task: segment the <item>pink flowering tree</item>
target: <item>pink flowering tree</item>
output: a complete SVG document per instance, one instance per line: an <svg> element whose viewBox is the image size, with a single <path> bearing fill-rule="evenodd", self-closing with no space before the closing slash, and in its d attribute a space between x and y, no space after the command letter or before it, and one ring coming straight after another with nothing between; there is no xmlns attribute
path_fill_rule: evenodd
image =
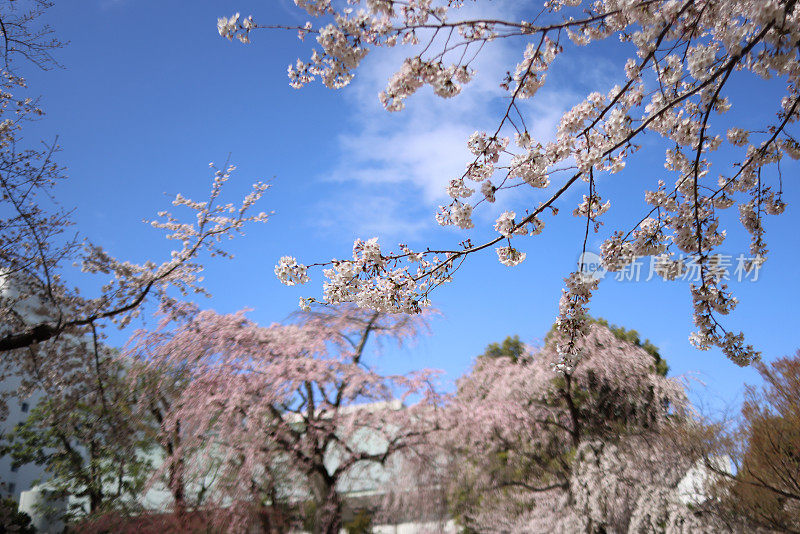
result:
<svg viewBox="0 0 800 534"><path fill-rule="evenodd" d="M316 532L339 533L345 503L342 495L358 481L375 476L377 484L397 453L422 441L430 421L419 416L417 407L403 408L389 401L413 396L424 401L433 397L428 370L404 376L383 376L367 364L364 353L371 338L402 343L412 338L424 325L419 317L390 315L349 306L339 306L301 313L292 323L261 327L241 314L221 315L211 311L188 310L177 323L165 322L157 333L141 333L129 354L150 365L179 368L187 377L187 385L164 419L164 428L172 428L180 421L181 442L164 464L167 470L179 461L185 477L207 472L209 459L216 463L214 483L209 489L207 505L234 530L254 521L267 530L297 523L297 505L304 507L306 524Z"/></svg>
<svg viewBox="0 0 800 534"><path fill-rule="evenodd" d="M590 229L597 233L614 200L606 198L602 176L622 172L637 151L664 150L664 165L673 178L662 180L663 168L646 177L643 209L623 225L603 233L603 266L612 271L623 269L637 257L650 257L663 280L673 280L685 271L688 257L699 267L699 278L690 287L696 330L689 339L699 350L717 346L735 363L746 366L759 355L740 334L726 330L720 319L738 303L724 281L719 252L727 234L722 215L733 207L751 240L748 270L759 266L768 258L763 218L784 212L780 162L800 158L800 145L791 130L800 112L800 62L796 48L800 35L800 6L793 0L545 0L541 6L516 6L519 18L480 15L489 2L453 0L294 0L313 20L298 26L265 23L256 16L228 16L218 19L219 35L248 43L266 28L295 30L312 51L289 67L290 84L296 89L318 80L328 88L343 88L352 80L366 55L381 48L403 48L407 56L378 97L388 112L398 112L413 102L408 98L427 85L441 98L456 98L475 76L475 58L504 42L516 44L519 52L497 83L507 94L496 121L464 140L472 154L463 173L452 176L446 191L451 199L435 214L439 224L466 230L474 228L474 214L496 200L533 187L544 199L501 214L493 224L494 236L479 243L459 236L459 246L385 249L374 240L356 241L353 258L320 264L325 278L323 302L353 302L373 310L415 312L428 305L430 292L451 277L468 257L494 248L500 262L513 267L526 259L518 244L545 231L545 215L565 213L585 220L585 238L575 248L585 251ZM551 142L527 127L534 118L522 101L536 98L552 66L593 45L603 46L601 54L628 58L615 81L597 88L562 114ZM580 329L572 311L588 301L597 283L576 273L568 275L558 328L566 335L561 357L571 359L572 340ZM776 79L781 93L753 118L750 108L738 109L730 98L734 85L754 79ZM307 267L287 255L275 270L289 284L307 280ZM567 199L583 194L577 205Z"/></svg>
<svg viewBox="0 0 800 534"><path fill-rule="evenodd" d="M560 364L556 337L539 350L529 349L515 360L494 350L477 359L471 373L459 381L458 388L441 418L442 433L435 434L435 445L441 446L450 460L439 475L447 491L449 510L463 526L479 532L673 532L702 525L678 496L676 487L694 461L680 445L683 426L688 422L683 382L660 373L657 360L648 351L614 335L607 327L593 322L575 344L582 357L574 366L553 372Z"/></svg>

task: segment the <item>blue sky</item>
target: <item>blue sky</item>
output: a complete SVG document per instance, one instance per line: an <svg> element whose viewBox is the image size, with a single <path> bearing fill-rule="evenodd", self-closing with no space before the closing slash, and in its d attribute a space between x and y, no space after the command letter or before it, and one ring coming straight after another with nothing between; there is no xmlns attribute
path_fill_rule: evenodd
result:
<svg viewBox="0 0 800 534"><path fill-rule="evenodd" d="M167 207L177 192L202 201L210 184L209 161L221 164L229 157L238 168L226 193L235 200L257 179L272 183L259 208L276 213L269 224L249 227L246 237L230 242L234 261L208 260L205 285L215 297L199 303L224 313L253 307L250 317L264 324L280 320L296 308L299 296L321 296L321 272L312 273L312 284L297 289L280 285L272 272L278 257L289 254L306 263L350 256L353 238L379 236L386 250L400 242L452 246L466 237L483 238L500 210L510 208L521 211L539 199L531 192L500 203L476 219L477 229L470 235L439 228L432 218L437 205L444 202L444 183L462 172L467 159L466 138L474 130L495 128L502 74L516 62L524 42L503 43L487 51L478 63L479 77L459 98L440 102L428 90L410 99L403 114L383 112L376 96L402 60L401 49L369 55L351 87L335 92L314 84L299 91L289 87L285 67L309 51L291 32L258 32L248 47L219 38L215 19L238 11L265 23L302 24L307 18L290 0L163 2L136 0L89 0L58 3L46 17L60 38L70 43L56 55L65 68L43 72L25 71L32 93L41 94L46 117L26 131L28 141L58 137L69 178L57 187L59 202L75 211L77 229L121 259L162 261L169 254L169 243L141 220ZM573 270L582 246L583 222L568 215L581 199L578 191L561 203L562 215L548 219L544 234L519 242L528 259L515 269L500 265L493 252L470 258L451 284L438 289L432 300L443 315L432 322L432 333L410 350L384 352L378 365L391 373L426 367L444 369L446 381L458 378L487 344L515 333L530 343L542 339L555 318L563 277ZM660 347L674 374L691 374L706 385L694 384L695 398L716 406L738 403L744 382L756 382L756 372L734 366L718 351L699 352L689 345L691 303L687 283L605 281L593 300L592 314L636 330ZM800 294L795 278L798 258L796 165L784 167L785 215L766 220L771 255L758 280L733 285L741 304L725 324L734 330L742 329L767 359L795 352L800 322L794 308ZM606 92L620 75L624 57L603 44L599 48L573 50L558 60L546 89L525 107L533 130L546 139L562 111L595 87ZM622 173L599 181L600 194L613 200L604 231L638 220L644 208L643 191L659 178L672 179L663 169L663 151L653 138ZM780 89L774 83L756 87L746 82L735 87L732 99L749 121L774 108ZM747 238L736 228L723 249L733 256L746 252ZM128 334L110 332L112 344L123 344ZM492 9L502 12L515 4L499 2ZM590 249L598 249L603 233L590 240Z"/></svg>

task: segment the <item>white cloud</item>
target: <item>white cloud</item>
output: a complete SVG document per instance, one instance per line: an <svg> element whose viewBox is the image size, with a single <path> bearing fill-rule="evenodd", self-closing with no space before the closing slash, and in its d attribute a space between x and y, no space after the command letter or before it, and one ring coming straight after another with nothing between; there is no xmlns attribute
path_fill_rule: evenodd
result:
<svg viewBox="0 0 800 534"><path fill-rule="evenodd" d="M381 194L373 194L361 195L343 194L320 203L316 210L319 221L317 228L324 233L332 234L338 237L354 238L359 237L364 238L379 237L382 244L391 245L401 240L408 241L418 239L428 225L428 220L433 218L424 213L417 213L417 217L409 216L404 204L398 197Z"/></svg>
<svg viewBox="0 0 800 534"><path fill-rule="evenodd" d="M433 121L426 125L420 124L419 128L406 124L394 131L382 132L367 129L360 132L343 134L340 140L343 158L339 165L333 172L332 177L338 180L359 182L363 184L395 184L397 188L409 189L414 193L421 194L423 203L430 205L445 198L445 187L451 178L462 172L469 153L464 140L475 130L465 124L443 118L439 121Z"/></svg>
<svg viewBox="0 0 800 534"><path fill-rule="evenodd" d="M345 90L345 100L351 109L351 119L339 138L340 157L324 179L348 183L349 188L360 198L369 199L371 194L380 195L366 204L374 207L388 202L387 186L395 191L391 196L392 210L375 210L376 223L356 223L361 228L405 229L416 234L435 225L433 213L438 205L449 201L445 189L450 180L461 175L471 158L466 146L467 137L475 130L494 132L508 104L507 92L499 87L507 71L513 69L522 56L524 40L498 40L485 46L472 66L479 74L456 98L445 100L435 96L427 86L407 100L405 109L398 113L389 113L382 108L377 96L410 51L405 47L373 51L362 64L352 85ZM562 113L584 95L576 92L576 87L546 86L533 100L520 102L529 131L539 140L551 140ZM591 63L565 66L568 71L580 71L581 81L599 80L606 65ZM516 4L500 2L491 6L491 12L473 13L468 15L490 17L509 13ZM424 220L406 215L410 211L399 207L401 201L413 203L413 208L427 210ZM353 218L347 203L340 208L345 212L338 216L335 209L326 209L333 222ZM482 220L507 203L501 195L498 204L477 215ZM528 198L537 192L524 193L518 189L511 196Z"/></svg>

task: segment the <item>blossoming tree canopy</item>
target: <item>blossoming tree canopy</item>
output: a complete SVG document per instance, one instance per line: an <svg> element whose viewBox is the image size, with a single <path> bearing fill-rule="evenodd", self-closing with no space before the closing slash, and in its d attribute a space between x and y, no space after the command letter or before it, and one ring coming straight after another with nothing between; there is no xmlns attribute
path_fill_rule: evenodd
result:
<svg viewBox="0 0 800 534"><path fill-rule="evenodd" d="M180 421L182 444L165 465L181 461L187 476L207 471L208 449L218 451L220 483L208 499L220 504L218 513L244 521L255 503L263 503L271 493L308 496L317 508L315 520L320 532L340 532L342 517L341 488L351 476L368 476L371 469L386 466L397 452L415 444L424 437L429 422L418 415L424 402L401 410L390 402L394 397L432 399L431 371L425 370L401 376L384 376L367 364L365 349L369 340L406 342L424 328L423 316L392 315L345 305L302 313L294 323L262 327L246 319L243 314L223 315L186 306L182 320L170 327L171 313L160 332L142 333L130 354L157 368L179 368L188 375L188 383L163 423L168 429ZM195 447L203 454L180 458Z"/></svg>
<svg viewBox="0 0 800 534"><path fill-rule="evenodd" d="M458 381L458 389L442 416L441 433L432 435L452 459L443 478L452 512L466 526L480 532L651 532L643 526L649 519L698 527L691 510L677 501L675 487L693 461L674 443L672 430L678 431L687 423L685 390L681 379L663 376L659 360L649 351L629 341L599 322L593 322L577 343L586 356L561 375L553 374L552 367L559 359L554 338L542 350L508 351L505 355L489 348L485 354L478 357L471 372Z"/></svg>
<svg viewBox="0 0 800 534"><path fill-rule="evenodd" d="M514 266L526 259L516 242L544 231L544 214L561 211L586 220L585 249L590 227L597 231L605 213L613 209L613 200L604 198L599 175L622 172L648 132L667 144L663 163L673 178L644 177L650 184L641 213L607 234L601 249L605 268L619 270L639 256L652 256L661 267L659 274L668 281L685 270L683 256L695 257L701 272L697 283L690 286L696 330L689 340L701 350L717 345L735 364L748 365L759 353L744 341L743 334L727 331L718 320L738 303L715 266L726 232L722 224L722 212L736 206L742 227L751 235L750 253L756 266L768 258L762 218L767 214L781 214L785 208L779 166L784 157L800 158L800 145L790 129L798 118L800 65L796 48L800 35L800 7L792 0L549 0L540 6L531 5L524 20L464 13L465 5L479 12L484 1L440 0L294 0L313 20L299 26L271 25L238 14L218 19L219 34L247 43L259 28L295 29L301 39L314 36L309 60L298 60L289 67L290 85L299 88L318 79L329 88L342 88L352 80L364 56L380 47L405 47L408 55L378 97L389 112L402 111L409 97L427 84L440 98L453 98L475 77L474 59L502 40L518 46L517 62L508 65L506 77L495 80L508 95L495 123L464 140L472 154L463 173L452 177L446 190L451 200L435 216L440 225L471 229L474 212L502 196L516 195L520 188L536 188L546 199L518 212L506 211L494 222L495 237L478 244L466 239L456 247L412 249L401 244L396 252L383 251L375 239L355 242L352 258L319 264L326 279L322 300L329 303L352 302L371 309L415 313L428 304L431 291L450 278L469 255L494 247L502 264ZM536 98L554 61L601 41L617 42L627 59L616 84L598 88L562 115L553 141L541 140L527 126L522 100ZM730 94L733 79L751 77L785 81L785 89L756 127L737 112ZM580 313L596 286L595 282L573 274L569 275L559 314L561 329L572 339L584 324ZM307 281L307 267L286 256L275 269L286 284ZM712 170L712 158L720 159L722 145L735 159ZM564 362L576 357L569 342L562 348ZM584 197L578 206L567 205L568 192Z"/></svg>

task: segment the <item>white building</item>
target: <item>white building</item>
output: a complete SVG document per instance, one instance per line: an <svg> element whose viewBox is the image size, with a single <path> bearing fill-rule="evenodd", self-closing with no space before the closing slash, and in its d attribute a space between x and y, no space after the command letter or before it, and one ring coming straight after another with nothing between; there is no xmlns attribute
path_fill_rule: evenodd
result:
<svg viewBox="0 0 800 534"><path fill-rule="evenodd" d="M21 492L31 488L37 480L46 479L48 475L43 468L34 464L26 464L14 469L10 456L0 456L0 494L4 497L11 497L19 501ZM4 434L10 431L18 424L26 420L31 409L33 409L41 397L41 393L35 393L23 400L19 400L14 397L9 398L7 402L9 412L7 418L0 422L0 433ZM34 304L28 298L16 302L15 310L24 317L38 321L45 318L33 312ZM11 376L0 382L0 395L7 396L18 389L21 381L19 377ZM19 293L11 287L6 276L0 274L0 299L14 299L19 298ZM0 325L0 333L5 329Z"/></svg>
<svg viewBox="0 0 800 534"><path fill-rule="evenodd" d="M34 464L27 464L14 468L10 455L5 455L0 458L0 491L4 497L10 496L19 502L21 492L33 487L37 480L46 480L48 475L43 468ZM17 424L25 421L30 411L36 404L42 394L35 394L21 402L13 398L8 401L9 414L5 421L0 422L0 431L4 434L13 429ZM0 383L0 392L16 391L20 381L17 377L11 377Z"/></svg>

